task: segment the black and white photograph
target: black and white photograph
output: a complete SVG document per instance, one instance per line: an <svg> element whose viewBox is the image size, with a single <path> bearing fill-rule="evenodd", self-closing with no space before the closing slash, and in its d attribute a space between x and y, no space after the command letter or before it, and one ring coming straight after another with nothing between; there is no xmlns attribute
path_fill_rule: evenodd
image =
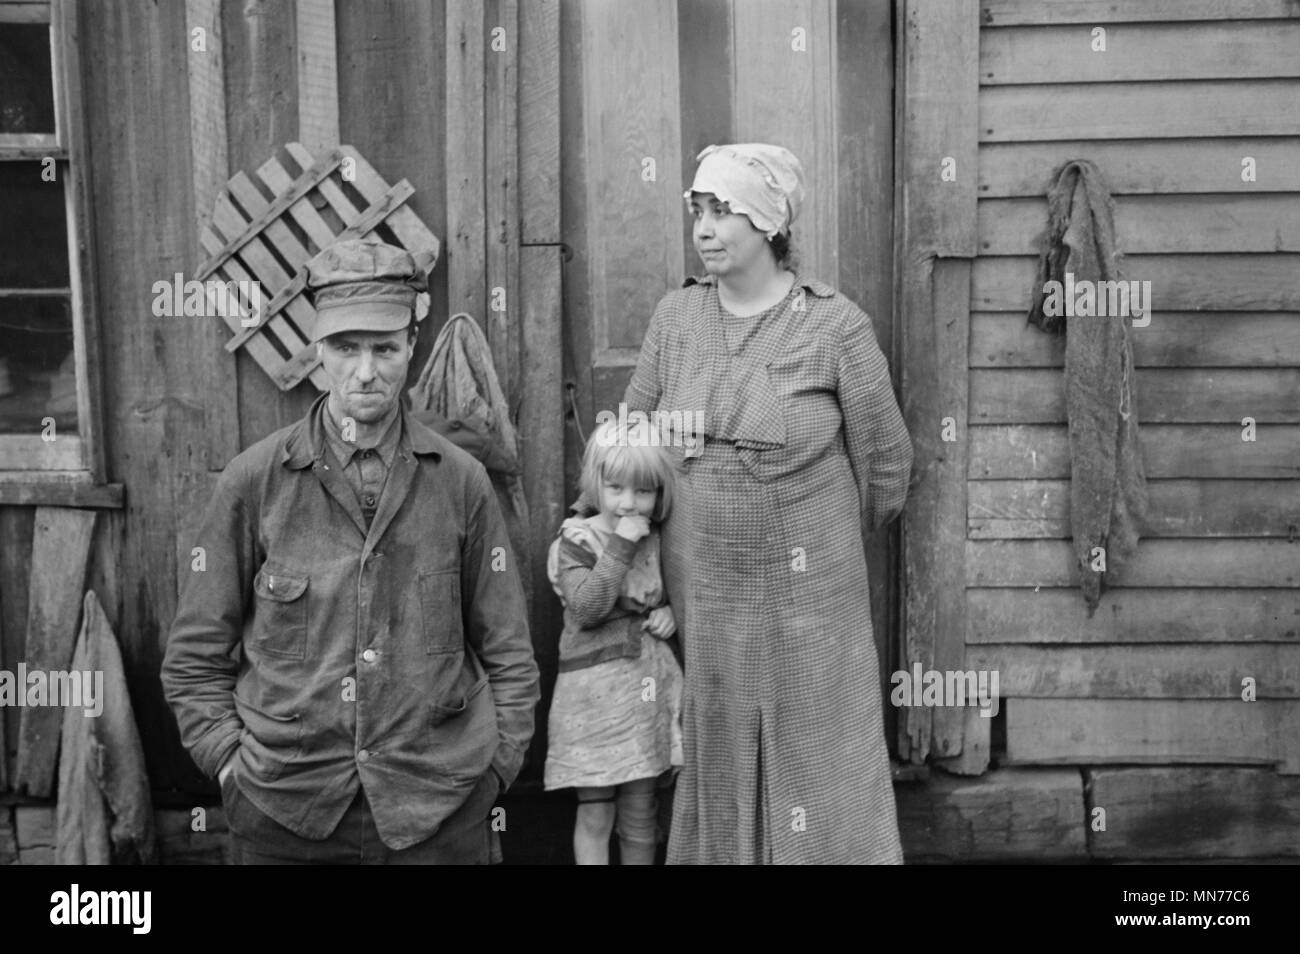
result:
<svg viewBox="0 0 1300 954"><path fill-rule="evenodd" d="M986 867L1023 881L1109 871L1086 905L1110 936L1169 926L1243 941L1252 923L1244 871L1300 863L1300 0L0 0L0 862L47 886L32 922L150 931L147 899L53 866L195 867L289 865L880 865Z"/></svg>

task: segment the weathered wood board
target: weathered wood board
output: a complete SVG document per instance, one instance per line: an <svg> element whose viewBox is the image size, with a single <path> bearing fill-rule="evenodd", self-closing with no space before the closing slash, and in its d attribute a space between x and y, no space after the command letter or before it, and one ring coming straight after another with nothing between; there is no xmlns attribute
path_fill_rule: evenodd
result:
<svg viewBox="0 0 1300 954"><path fill-rule="evenodd" d="M1104 699L1242 699L1244 680L1252 679L1257 699L1300 699L1300 644L1237 644L1222 645L1040 646L1018 645L978 645L967 648L967 669L998 671L1001 698Z"/></svg>
<svg viewBox="0 0 1300 954"><path fill-rule="evenodd" d="M1140 429L1144 468L1148 478L1300 478L1300 426L1269 424L1260 418L1253 440L1244 440L1245 430L1239 423L1220 425L1167 425L1144 423ZM972 426L968 473L971 479L1067 479L1070 472L1067 430L1063 425Z"/></svg>
<svg viewBox="0 0 1300 954"><path fill-rule="evenodd" d="M1274 642L1300 644L1300 600L1288 589L1177 589L1124 588L1107 591L1096 614L1089 620L1078 588L1034 588L980 588L967 590L967 643L1113 643Z"/></svg>
<svg viewBox="0 0 1300 954"><path fill-rule="evenodd" d="M1269 764L1286 775L1300 774L1300 736L1294 729L1300 722L1300 700L1267 700L1250 703L1237 700L1199 699L1043 699L1021 698L1004 700L1007 738L1006 764L1145 764L1172 763Z"/></svg>
<svg viewBox="0 0 1300 954"><path fill-rule="evenodd" d="M1142 529L1145 537L1293 537L1300 534L1300 481L1256 480L1149 480L1148 485L1148 513ZM1010 481L971 481L968 485L968 535L972 539L1070 538L1070 482L1065 480L1044 481L1030 480Z"/></svg>
<svg viewBox="0 0 1300 954"><path fill-rule="evenodd" d="M999 769L976 779L964 779L933 773L927 783L894 787L905 858L909 863L921 861L1085 861L1086 851L1083 781L1079 770Z"/></svg>
<svg viewBox="0 0 1300 954"><path fill-rule="evenodd" d="M1086 771L1089 807L1105 808L1105 830L1087 832L1092 857L1125 859L1300 857L1300 779L1278 775L1268 768L1165 767L1157 768L1100 768Z"/></svg>
<svg viewBox="0 0 1300 954"><path fill-rule="evenodd" d="M29 672L53 673L66 671L73 657L96 511L59 508L37 508L35 515L25 648L21 659ZM14 785L35 797L50 797L56 776L58 748L63 714L62 706L24 706L20 711L19 740Z"/></svg>

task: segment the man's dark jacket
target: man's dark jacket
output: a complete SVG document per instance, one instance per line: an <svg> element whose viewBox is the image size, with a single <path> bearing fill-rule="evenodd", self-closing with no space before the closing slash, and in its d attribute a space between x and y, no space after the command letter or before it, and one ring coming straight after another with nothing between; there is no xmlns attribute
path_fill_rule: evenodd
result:
<svg viewBox="0 0 1300 954"><path fill-rule="evenodd" d="M428 838L463 801L491 766L508 786L518 774L532 731L539 692L523 597L503 519L486 472L479 462L411 418L403 407L400 444L369 532L356 498L323 438L324 394L304 419L271 435L235 458L221 475L204 519L168 644L161 675L190 755L211 776L235 750L234 780L251 803L304 838L326 838L363 785L380 837L390 848L401 849Z"/></svg>

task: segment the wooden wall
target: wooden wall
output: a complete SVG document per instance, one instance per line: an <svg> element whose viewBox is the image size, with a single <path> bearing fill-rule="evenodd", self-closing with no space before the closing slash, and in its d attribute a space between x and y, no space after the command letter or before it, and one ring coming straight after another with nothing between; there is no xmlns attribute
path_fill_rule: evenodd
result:
<svg viewBox="0 0 1300 954"><path fill-rule="evenodd" d="M775 142L793 150L804 166L809 196L793 231L806 273L837 287L868 311L887 357L894 347L892 264L893 188L892 9L886 0L604 0L562 3L562 147L564 240L573 254L565 270L565 375L578 410L566 436L566 489L575 487L583 434L589 434L599 409L616 409L635 365L642 337L657 301L689 276L704 273L690 240L690 221L681 195L694 176L696 154L709 144L754 141ZM881 534L869 547L874 625L884 684L897 660L892 533Z"/></svg>
<svg viewBox="0 0 1300 954"><path fill-rule="evenodd" d="M432 309L419 341L412 374L418 373L446 316L465 309L483 323L520 430L537 549L526 570L544 596L544 545L562 516L563 394L560 381L559 6L555 0L338 3L201 0L161 5L132 1L82 8L81 44L88 123L105 399L108 479L122 487L101 502L87 575L119 637L154 787L159 792L205 788L179 744L174 721L162 697L158 674L189 542L218 473L242 449L301 416L317 393L309 383L281 393L249 356L223 350L229 334L218 322L152 316L152 282L194 272L204 255L197 239L218 192L232 174L255 172L287 142L354 145L388 181L408 178L416 190L408 205L443 241L443 256L432 276ZM4 592L1 660L22 660L35 508L0 507ZM542 598L532 621L539 659L553 671L558 607ZM506 289L506 310L491 312L487 303L496 287ZM15 750L17 719L8 719L4 748ZM204 50L194 48L194 29L204 29Z"/></svg>
<svg viewBox="0 0 1300 954"><path fill-rule="evenodd" d="M1300 371L1300 29L1300 4L1285 2L1134 4L985 0L979 36L977 254L971 265L964 549L967 659L970 668L1000 669L1006 714L1006 761L1016 764L1180 763L1261 764L1300 774ZM1150 281L1155 314L1147 328L1133 328L1137 405L1150 497L1150 520L1136 555L1090 621L1077 588L1069 541L1069 462L1064 408L1063 341L1025 324L1052 172L1070 157L1092 159L1115 194L1123 277ZM1151 792L1177 783L1179 772L1143 775ZM1101 790L1122 781L1133 798L1132 774L1102 773ZM1242 702L1243 678L1256 680L1259 702ZM1256 440L1243 442L1244 418L1256 421ZM1255 179L1242 178L1246 156L1254 159Z"/></svg>

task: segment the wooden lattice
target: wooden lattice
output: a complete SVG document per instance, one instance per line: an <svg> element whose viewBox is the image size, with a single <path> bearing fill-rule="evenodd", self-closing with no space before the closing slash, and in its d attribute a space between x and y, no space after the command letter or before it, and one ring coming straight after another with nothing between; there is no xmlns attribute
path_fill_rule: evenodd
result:
<svg viewBox="0 0 1300 954"><path fill-rule="evenodd" d="M219 279L224 282L259 281L262 295L261 319L255 327L243 327L238 313L222 316L235 335L225 346L229 352L243 347L281 389L289 390L306 378L323 391L328 386L310 338L317 315L304 291L306 262L319 251L338 240L366 237L379 228L381 238L411 250L438 250L439 240L404 203L415 192L405 178L391 188L352 146L340 146L316 158L300 143L288 143L285 149L300 171L295 178L275 156L256 170L257 183L241 172L231 178L216 200L210 224L202 231L201 244L208 257L198 269L197 280Z"/></svg>

